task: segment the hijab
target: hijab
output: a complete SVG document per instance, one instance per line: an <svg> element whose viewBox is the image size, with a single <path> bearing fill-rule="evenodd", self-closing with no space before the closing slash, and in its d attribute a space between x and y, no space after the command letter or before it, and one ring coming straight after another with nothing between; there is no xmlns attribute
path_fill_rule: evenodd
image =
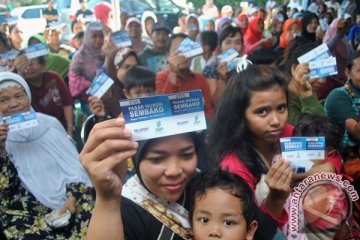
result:
<svg viewBox="0 0 360 240"><path fill-rule="evenodd" d="M91 40L91 36L93 32L98 31L103 31L103 25L98 22L91 22L88 26L84 34L83 44L76 53L75 53L70 65L70 71L74 72L76 75L84 77L88 81L92 82L92 81L96 75L97 69L101 67L102 63L104 62L104 58L101 48L96 48L92 45Z"/></svg>
<svg viewBox="0 0 360 240"><path fill-rule="evenodd" d="M248 28L244 36L244 42L246 43L253 44L260 41L260 40L264 38L263 33L258 31L258 26L261 20L262 22L263 20L263 18L259 17L254 17L249 23Z"/></svg>
<svg viewBox="0 0 360 240"><path fill-rule="evenodd" d="M35 113L39 125L30 128L9 132L6 141L6 150L9 154L10 160L14 163L23 186L30 192L44 205L53 210L62 208L67 198L66 193L66 185L70 183L84 183L91 187L90 179L78 159L78 153L76 148L67 136L66 131L58 120L48 115L40 113ZM16 74L8 72L0 73L0 86L4 87L3 82L12 81L21 86L31 101L31 96L29 87L24 79Z"/></svg>
<svg viewBox="0 0 360 240"><path fill-rule="evenodd" d="M315 42L316 40L316 33L310 33L307 31L307 27L311 22L314 18L315 19L319 20L318 16L315 14L311 12L308 11L304 13L302 19L301 18L302 30L302 34L303 38L309 41Z"/></svg>
<svg viewBox="0 0 360 240"><path fill-rule="evenodd" d="M239 26L241 29L243 33L243 35L246 31L248 27L249 26L243 26L242 23L244 17L249 25L249 19L247 15L248 14L243 13L239 15L238 15L237 19L239 24Z"/></svg>
<svg viewBox="0 0 360 240"><path fill-rule="evenodd" d="M297 24L301 30L301 23L299 19L287 19L284 24L283 26L282 33L280 36L280 40L279 45L282 49L287 49L287 48L289 44L288 40L287 40L286 36L289 30L290 26L294 25L292 24Z"/></svg>

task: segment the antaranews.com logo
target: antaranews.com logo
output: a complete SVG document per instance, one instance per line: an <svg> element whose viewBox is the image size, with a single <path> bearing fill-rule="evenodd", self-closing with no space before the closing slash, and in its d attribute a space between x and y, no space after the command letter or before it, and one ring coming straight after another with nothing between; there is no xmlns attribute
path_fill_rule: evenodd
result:
<svg viewBox="0 0 360 240"><path fill-rule="evenodd" d="M342 180L341 176L334 173L323 172L321 173L317 173L306 178L295 188L291 198L290 207L290 233L304 232L304 229L309 226L313 229L323 230L330 229L335 229L338 227L348 219L352 212L352 202L358 200L359 196L357 192L348 180Z"/></svg>

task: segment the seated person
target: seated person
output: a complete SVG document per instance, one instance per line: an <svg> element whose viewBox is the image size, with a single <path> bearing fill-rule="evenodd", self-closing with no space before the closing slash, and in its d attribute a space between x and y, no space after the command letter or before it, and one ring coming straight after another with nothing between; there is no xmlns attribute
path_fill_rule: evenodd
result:
<svg viewBox="0 0 360 240"><path fill-rule="evenodd" d="M38 125L30 128L13 131L9 131L9 125L3 121L0 125L0 138L1 142L0 153L0 175L6 184L0 184L1 207L0 222L5 236L9 239L84 239L88 222L90 218L94 199L92 195L91 182L78 159L78 152L58 120L51 116L35 112ZM23 78L16 74L4 71L0 76L0 113L3 118L14 114L23 113L31 110L31 95L29 87ZM58 209L62 213L68 210L72 216L71 223L66 227L56 230L47 225L44 220L44 215L53 211Z"/></svg>

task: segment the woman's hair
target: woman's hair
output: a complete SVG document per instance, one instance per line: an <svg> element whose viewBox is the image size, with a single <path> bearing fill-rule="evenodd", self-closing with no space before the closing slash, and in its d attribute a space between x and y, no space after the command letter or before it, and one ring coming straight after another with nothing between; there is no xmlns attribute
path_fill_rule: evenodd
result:
<svg viewBox="0 0 360 240"><path fill-rule="evenodd" d="M251 223L255 218L256 205L254 200L253 193L246 182L240 177L236 175L222 170L218 169L216 170L211 170L199 173L190 181L189 186L189 220L191 225L194 212L194 207L196 198L205 198L207 193L209 190L219 188L229 193L235 197L241 202L243 214L247 225L247 230Z"/></svg>
<svg viewBox="0 0 360 240"><path fill-rule="evenodd" d="M275 63L278 57L272 48L262 47L258 48L256 50L249 54L248 58L253 64L262 65L269 65Z"/></svg>
<svg viewBox="0 0 360 240"><path fill-rule="evenodd" d="M71 22L71 30L73 34L74 32L74 28L77 23L81 23L79 20L75 19Z"/></svg>
<svg viewBox="0 0 360 240"><path fill-rule="evenodd" d="M291 43L289 47L285 51L283 60L279 67L287 76L287 77L291 78L291 66L295 64L299 64L298 58L303 55L317 47L319 44L315 42L310 42L306 40L301 37L296 37Z"/></svg>
<svg viewBox="0 0 360 240"><path fill-rule="evenodd" d="M11 50L11 44L6 34L7 33L5 33L2 31L0 31L0 40L7 50Z"/></svg>
<svg viewBox="0 0 360 240"><path fill-rule="evenodd" d="M296 126L294 130L294 136L303 136L310 137L325 136L325 145L327 150L332 150L334 149L340 153L344 152L341 139L343 138L343 130L331 119L327 117L314 114L309 114L304 117Z"/></svg>
<svg viewBox="0 0 360 240"><path fill-rule="evenodd" d="M118 67L122 65L129 56L134 56L136 59L139 64L139 60L137 54L133 51L129 51L128 53L124 54L122 61L121 60L117 66L115 66L114 61L116 56L119 51L123 51L122 50L121 48L117 48L108 56L110 57L106 57L104 65L105 67L105 69L110 78L115 79L113 80L117 79L117 71Z"/></svg>
<svg viewBox="0 0 360 240"><path fill-rule="evenodd" d="M151 89L155 92L155 88L156 74L148 68L147 68L143 66L135 66L131 68L130 68L125 75L124 80L124 89L129 90L134 87L141 87L149 89Z"/></svg>
<svg viewBox="0 0 360 240"><path fill-rule="evenodd" d="M355 60L360 57L360 51L355 51L351 57L349 59L347 66L348 70L352 70L351 69L353 65L354 61Z"/></svg>
<svg viewBox="0 0 360 240"><path fill-rule="evenodd" d="M287 82L283 74L278 70L269 66L259 65L249 65L246 70L234 74L229 81L226 88L217 110L216 116L210 129L208 149L208 156L213 167L218 167L225 156L230 153L235 153L236 155L255 176L260 176L260 174L266 171L261 163L261 161L253 146L252 140L254 135L249 131L247 121L245 115L245 110L249 107L253 91L263 91L277 85L283 89L285 95L287 91Z"/></svg>
<svg viewBox="0 0 360 240"><path fill-rule="evenodd" d="M42 55L44 56L39 56L35 58L38 60L38 61L40 65L45 66L46 66L47 62L47 55ZM18 56L21 56L25 54L25 50L23 49L19 51Z"/></svg>
<svg viewBox="0 0 360 240"><path fill-rule="evenodd" d="M238 33L240 34L242 41L243 44L243 35L241 29L241 28L230 25L230 26L225 27L219 34L219 46L221 46L222 42L228 37L233 37Z"/></svg>

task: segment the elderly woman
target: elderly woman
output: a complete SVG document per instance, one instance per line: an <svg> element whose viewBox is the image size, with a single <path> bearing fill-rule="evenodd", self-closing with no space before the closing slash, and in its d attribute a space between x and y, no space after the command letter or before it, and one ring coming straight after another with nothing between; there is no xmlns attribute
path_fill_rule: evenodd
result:
<svg viewBox="0 0 360 240"><path fill-rule="evenodd" d="M55 239L84 238L86 227L92 211L93 201L91 183L78 158L78 152L67 136L65 131L60 122L51 116L35 112L38 125L27 129L9 131L9 126L6 122L0 123L0 185L1 207L0 222L4 235L9 239ZM2 117L9 116L30 111L31 96L29 87L24 79L15 73L3 72L0 76L0 112ZM60 212L70 211L72 218L69 225L55 230L45 223L44 216L54 210L60 210Z"/></svg>

